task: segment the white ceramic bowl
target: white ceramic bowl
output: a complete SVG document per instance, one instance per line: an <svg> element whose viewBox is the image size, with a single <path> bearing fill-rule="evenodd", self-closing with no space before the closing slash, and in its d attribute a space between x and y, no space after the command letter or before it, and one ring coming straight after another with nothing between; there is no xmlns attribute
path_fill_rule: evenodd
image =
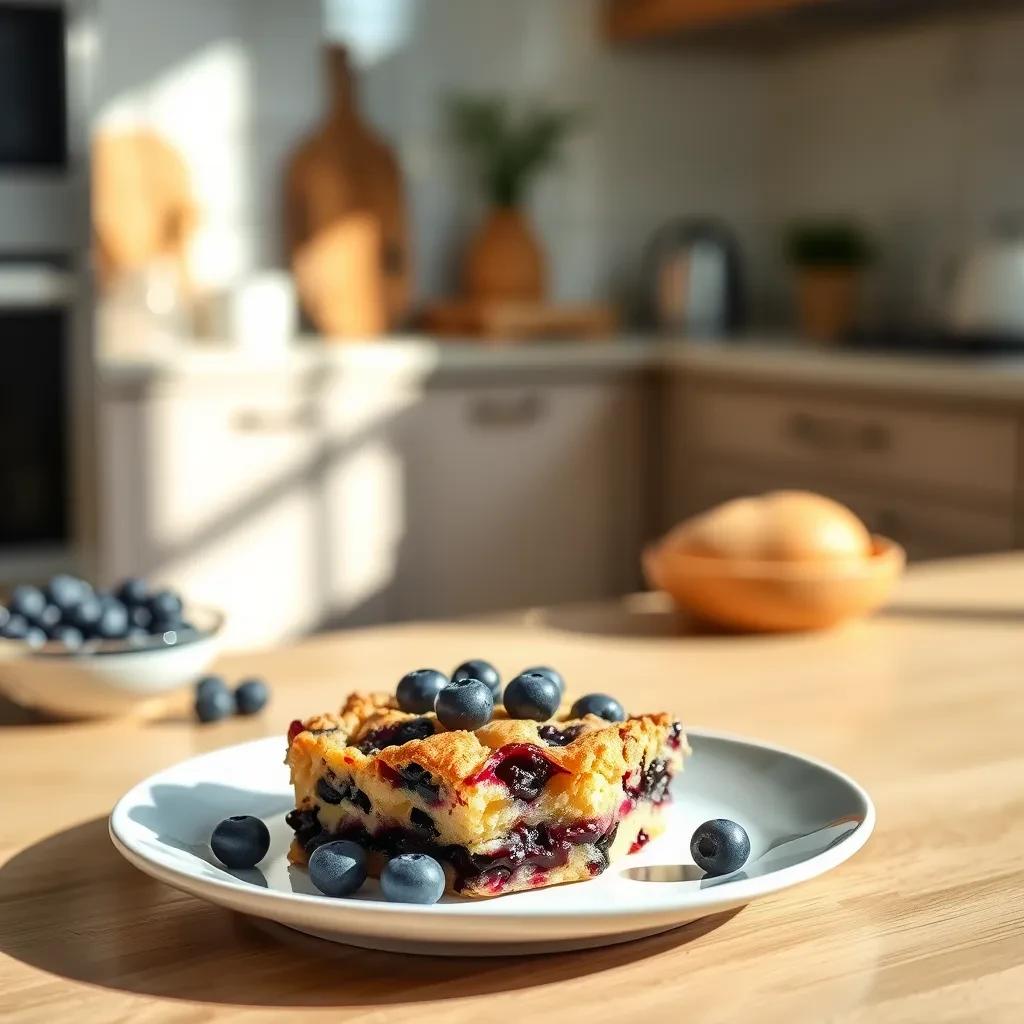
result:
<svg viewBox="0 0 1024 1024"><path fill-rule="evenodd" d="M77 651L70 651L52 642L34 650L23 641L0 639L0 691L16 703L64 718L105 717L140 712L169 692L193 683L210 665L218 653L225 616L212 608L188 607L185 616L195 629L190 634L153 636L140 644L123 641L94 641Z"/></svg>

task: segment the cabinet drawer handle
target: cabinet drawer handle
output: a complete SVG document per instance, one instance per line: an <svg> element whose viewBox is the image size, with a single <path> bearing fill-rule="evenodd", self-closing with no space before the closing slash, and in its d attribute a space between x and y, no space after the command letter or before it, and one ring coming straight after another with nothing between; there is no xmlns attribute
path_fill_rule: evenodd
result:
<svg viewBox="0 0 1024 1024"><path fill-rule="evenodd" d="M292 409L279 410L255 409L240 409L232 416L232 426L237 432L255 434L269 434L311 429L317 425L317 417L315 409L310 406L303 406Z"/></svg>
<svg viewBox="0 0 1024 1024"><path fill-rule="evenodd" d="M545 406L542 397L534 392L515 396L506 396L490 395L476 398L470 402L467 408L467 417L473 425L488 428L502 428L527 426L537 421L544 412Z"/></svg>
<svg viewBox="0 0 1024 1024"><path fill-rule="evenodd" d="M860 445L864 450L872 452L885 452L892 448L892 433L888 427L879 423L867 423L860 430L859 435Z"/></svg>
<svg viewBox="0 0 1024 1024"><path fill-rule="evenodd" d="M785 432L792 438L807 446L823 451L831 451L843 446L842 427L834 421L804 413L795 413L786 420Z"/></svg>
<svg viewBox="0 0 1024 1024"><path fill-rule="evenodd" d="M857 425L837 419L817 416L807 413L794 413L786 422L784 430L790 437L804 445L826 453L844 450L857 450L876 453L887 451L892 447L892 432L886 425L876 422L869 422Z"/></svg>

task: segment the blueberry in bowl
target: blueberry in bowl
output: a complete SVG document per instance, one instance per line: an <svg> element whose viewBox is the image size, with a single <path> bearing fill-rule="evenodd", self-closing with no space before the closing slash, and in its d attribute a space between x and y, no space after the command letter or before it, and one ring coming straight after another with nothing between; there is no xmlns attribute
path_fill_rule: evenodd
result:
<svg viewBox="0 0 1024 1024"><path fill-rule="evenodd" d="M142 601L142 586L122 584L114 593L96 592L87 582L68 576L54 577L46 587L21 586L0 599L0 690L16 702L63 719L114 716L155 706L166 693L188 686L208 668L218 652L225 616L215 609L183 605L178 597L176 618L144 627L132 613L145 606L148 615L152 594L147 591ZM175 601L162 598L161 611L172 612Z"/></svg>

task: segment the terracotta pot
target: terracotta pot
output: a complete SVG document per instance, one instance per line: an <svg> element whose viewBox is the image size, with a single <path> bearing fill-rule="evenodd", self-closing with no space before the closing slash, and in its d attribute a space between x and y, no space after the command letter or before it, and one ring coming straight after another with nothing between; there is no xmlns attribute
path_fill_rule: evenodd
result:
<svg viewBox="0 0 1024 1024"><path fill-rule="evenodd" d="M514 207L494 207L469 244L464 265L464 286L468 297L478 300L538 301L544 298L546 272L544 254L529 222L520 210Z"/></svg>
<svg viewBox="0 0 1024 1024"><path fill-rule="evenodd" d="M797 295L799 314L802 331L812 339L825 342L835 342L851 330L855 322L860 292L861 276L860 269L847 267L798 268Z"/></svg>

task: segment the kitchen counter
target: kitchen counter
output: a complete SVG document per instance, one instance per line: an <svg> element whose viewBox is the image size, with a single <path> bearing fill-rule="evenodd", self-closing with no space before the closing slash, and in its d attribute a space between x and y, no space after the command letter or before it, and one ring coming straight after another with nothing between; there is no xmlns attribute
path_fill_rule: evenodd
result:
<svg viewBox="0 0 1024 1024"><path fill-rule="evenodd" d="M0 711L0 781L6 799L0 840L0 1018L19 1024L43 1020L185 1022L260 1020L475 1021L499 1015L507 1019L849 1022L1018 1020L1023 982L1024 778L1024 556L1007 555L914 567L883 614L829 634L764 638L688 635L658 596L462 621L374 628L314 638L294 646L224 661L225 673L261 672L275 685L274 701L264 715L201 728L173 709L156 723L36 724L10 706ZM414 664L452 665L468 656L487 656L507 671L526 663L551 662L565 672L572 690L608 690L636 709L674 708L691 724L759 737L829 761L862 782L877 803L878 827L865 849L833 873L730 914L630 944L517 961L429 959L335 947L253 922L183 895L142 875L117 856L106 835L106 815L118 796L141 777L199 752L283 730L295 715L334 706L349 688L377 681L388 686Z"/></svg>
<svg viewBox="0 0 1024 1024"><path fill-rule="evenodd" d="M262 376L356 372L393 376L420 383L437 374L613 372L670 369L794 384L872 388L956 397L1014 401L1024 400L1024 356L963 358L883 353L813 346L787 336L752 336L731 344L627 336L611 340L485 344L478 341L441 340L409 335L383 341L325 344L309 338L280 353L262 354L193 345L140 356L106 355L98 363L99 383L106 388L152 387L177 381L257 375Z"/></svg>

